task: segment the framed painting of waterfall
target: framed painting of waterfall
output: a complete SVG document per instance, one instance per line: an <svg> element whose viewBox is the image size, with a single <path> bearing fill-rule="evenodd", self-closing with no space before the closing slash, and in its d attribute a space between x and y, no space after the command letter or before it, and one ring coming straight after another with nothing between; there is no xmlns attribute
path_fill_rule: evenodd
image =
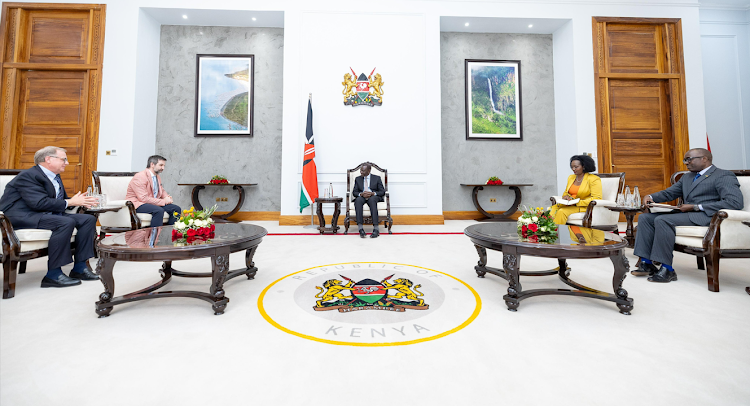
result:
<svg viewBox="0 0 750 406"><path fill-rule="evenodd" d="M517 60L487 60L465 59L466 140L522 140L521 69L521 62Z"/></svg>
<svg viewBox="0 0 750 406"><path fill-rule="evenodd" d="M254 55L231 55L199 54L196 57L196 88L195 111L195 137L223 136L228 137L245 137L253 135L254 68Z"/></svg>

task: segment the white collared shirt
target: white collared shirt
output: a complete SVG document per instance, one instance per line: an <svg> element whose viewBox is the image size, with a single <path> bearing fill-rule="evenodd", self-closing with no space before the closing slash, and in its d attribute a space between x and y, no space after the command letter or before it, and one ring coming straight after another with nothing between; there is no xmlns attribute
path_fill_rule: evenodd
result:
<svg viewBox="0 0 750 406"><path fill-rule="evenodd" d="M372 191L370 187L370 174L367 174L369 175L363 177L363 183L364 191L362 192L370 192ZM361 197L361 192L360 195Z"/></svg>
<svg viewBox="0 0 750 406"><path fill-rule="evenodd" d="M54 187L55 191L55 196L59 195L60 189L60 185L56 180L56 176L58 175L54 173L48 169L43 166L39 165L39 166L47 177L49 178ZM66 204L66 209L67 207L67 200L65 200Z"/></svg>

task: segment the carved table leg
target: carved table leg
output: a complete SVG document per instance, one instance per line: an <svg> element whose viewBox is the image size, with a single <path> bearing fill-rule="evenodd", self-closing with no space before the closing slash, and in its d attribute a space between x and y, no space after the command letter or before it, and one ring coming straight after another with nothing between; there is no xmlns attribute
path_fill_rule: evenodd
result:
<svg viewBox="0 0 750 406"><path fill-rule="evenodd" d="M515 312L520 304L518 297L522 291L522 287L519 278L520 256L517 256L515 250L507 250L504 246L503 253L503 270L507 273L509 285L508 294L504 295L504 299L509 310Z"/></svg>
<svg viewBox="0 0 750 406"><path fill-rule="evenodd" d="M334 205L334 210L331 223L331 227L333 232L333 234L337 234L339 227L337 224L340 213L341 203L339 202L335 202Z"/></svg>
<svg viewBox="0 0 750 406"><path fill-rule="evenodd" d="M318 228L320 234L323 234L325 229L325 220L323 212L323 206L322 202L318 202L316 203L317 209L317 213L319 225Z"/></svg>
<svg viewBox="0 0 750 406"><path fill-rule="evenodd" d="M223 288L223 285L226 280L229 269L229 250L223 250L217 253L212 259L212 282L210 292L214 300L212 307L215 312L215 315L219 315L223 314L229 300L229 299L225 297L225 292Z"/></svg>
<svg viewBox="0 0 750 406"><path fill-rule="evenodd" d="M624 213L627 223L626 234L625 238L628 244L628 248L633 248L635 241L635 233L633 227L635 212L628 211Z"/></svg>
<svg viewBox="0 0 750 406"><path fill-rule="evenodd" d="M614 291L617 298L618 299L627 303L616 303L622 314L626 315L630 315L633 308L633 299L628 298L628 293L622 286L623 282L627 275L629 268L629 263L622 250L619 250L611 255L610 258L614 266L614 273L612 282Z"/></svg>
<svg viewBox="0 0 750 406"><path fill-rule="evenodd" d="M159 272L161 277L165 278L167 274L171 274L172 269L171 265L172 261L171 260L169 261L164 261L161 268Z"/></svg>
<svg viewBox="0 0 750 406"><path fill-rule="evenodd" d="M246 250L246 267L251 271L247 273L247 279L253 279L257 272L257 269L253 261L253 258L259 246L259 245Z"/></svg>
<svg viewBox="0 0 750 406"><path fill-rule="evenodd" d="M475 269L476 273L479 278L484 278L486 273L487 257L487 253L485 248L475 245L476 250L480 258Z"/></svg>
<svg viewBox="0 0 750 406"><path fill-rule="evenodd" d="M115 282L113 276L113 268L116 261L109 257L100 257L98 260L95 272L98 276L104 287L104 292L100 294L98 303L96 301L96 312L100 318L108 317L114 307L105 305L111 301L114 296L115 286Z"/></svg>
<svg viewBox="0 0 750 406"><path fill-rule="evenodd" d="M239 185L233 185L233 189L238 191L239 196L238 197L238 202L236 206L229 212L223 215L217 216L222 220L228 221L232 221L227 219L232 216L238 212L243 204L245 199L245 192L243 187Z"/></svg>
<svg viewBox="0 0 750 406"><path fill-rule="evenodd" d="M498 215L492 214L484 210L479 203L478 194L479 190L484 190L483 186L474 186L472 193L472 199L476 209L486 218L476 219L478 221L482 221L486 220L491 221L515 221L510 216L516 212L521 201L521 192L519 187L515 186L509 186L509 189L513 190L515 194L515 198L510 208L504 212Z"/></svg>
<svg viewBox="0 0 750 406"><path fill-rule="evenodd" d="M558 274L562 277L568 277L570 274L570 268L567 267L567 264L566 259L558 259L558 263L559 265L558 270Z"/></svg>
<svg viewBox="0 0 750 406"><path fill-rule="evenodd" d="M196 185L198 186L194 186L192 191L191 198L191 202L193 207L197 210L203 210L203 206L200 204L199 197L199 192L204 189L205 189L205 186L201 185Z"/></svg>

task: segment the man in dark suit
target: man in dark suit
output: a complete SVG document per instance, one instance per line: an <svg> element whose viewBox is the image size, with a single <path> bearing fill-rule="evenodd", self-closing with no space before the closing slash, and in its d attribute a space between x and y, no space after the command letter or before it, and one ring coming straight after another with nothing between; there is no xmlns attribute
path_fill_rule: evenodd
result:
<svg viewBox="0 0 750 406"><path fill-rule="evenodd" d="M637 270L630 272L636 276L649 276L648 281L666 283L678 280L672 266L676 226L709 226L713 214L722 209L742 210L744 204L738 180L732 172L720 169L712 165L712 153L704 148L696 148L687 152L683 161L690 172L682 176L678 182L664 190L645 197L644 204L655 202L665 202L680 198L684 199L679 213L644 213L639 217L634 254L642 259ZM653 262L658 262L662 265L657 269Z"/></svg>
<svg viewBox="0 0 750 406"><path fill-rule="evenodd" d="M372 216L373 224L373 231L370 238L377 238L379 234L378 214L377 203L384 201L385 189L379 176L370 174L371 170L370 164L366 163L361 166L360 172L361 176L356 177L352 195L352 200L355 206L356 220L361 238L365 238L366 234L363 228L363 210L364 204L368 205Z"/></svg>
<svg viewBox="0 0 750 406"><path fill-rule="evenodd" d="M50 146L37 151L34 157L36 165L20 173L7 185L0 201L0 209L16 229L45 229L53 231L48 246L48 271L41 283L41 287L66 287L80 284L82 280L97 280L98 276L89 269L87 260L94 256L94 240L96 233L96 217L84 214L67 214L65 208L76 206L91 206L96 204L96 198L86 196L78 192L72 197L67 196L59 174L63 172L68 163L65 149ZM69 277L63 274L61 267L74 261L71 252L71 239L74 228L78 230L75 240L76 244L75 262Z"/></svg>

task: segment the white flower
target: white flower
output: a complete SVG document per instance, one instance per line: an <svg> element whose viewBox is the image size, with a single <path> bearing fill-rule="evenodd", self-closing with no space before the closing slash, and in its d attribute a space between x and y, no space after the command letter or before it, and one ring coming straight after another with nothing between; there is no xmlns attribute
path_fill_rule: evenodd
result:
<svg viewBox="0 0 750 406"><path fill-rule="evenodd" d="M538 221L538 217L535 216L530 219L534 222L537 222Z"/></svg>
<svg viewBox="0 0 750 406"><path fill-rule="evenodd" d="M195 222L195 225L198 227L203 227L203 221L199 219L198 218Z"/></svg>
<svg viewBox="0 0 750 406"><path fill-rule="evenodd" d="M175 224L175 228L177 228L179 230L183 230L185 228L185 224L182 222L178 222L176 223Z"/></svg>
<svg viewBox="0 0 750 406"><path fill-rule="evenodd" d="M191 226L194 224L194 220L192 219L190 219L188 225Z"/></svg>
<svg viewBox="0 0 750 406"><path fill-rule="evenodd" d="M545 227L540 227L540 229L542 232L546 232L547 230L547 228Z"/></svg>

